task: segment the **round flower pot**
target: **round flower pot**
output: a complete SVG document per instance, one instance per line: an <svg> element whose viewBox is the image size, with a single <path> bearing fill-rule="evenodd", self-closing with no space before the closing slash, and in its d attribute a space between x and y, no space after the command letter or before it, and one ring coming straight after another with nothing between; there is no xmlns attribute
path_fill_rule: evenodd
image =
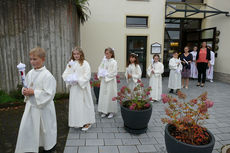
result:
<svg viewBox="0 0 230 153"><path fill-rule="evenodd" d="M121 108L121 113L124 123L124 127L126 131L130 133L137 134L145 133L147 129L149 120L150 120L152 112L152 104L148 109L142 110L131 110L121 105L120 104Z"/></svg>
<svg viewBox="0 0 230 153"><path fill-rule="evenodd" d="M98 104L99 95L100 89L100 87L93 87L94 92L96 99L96 104Z"/></svg>
<svg viewBox="0 0 230 153"><path fill-rule="evenodd" d="M167 124L165 128L165 140L166 148L168 153L212 153L214 145L215 145L215 139L213 135L210 131L207 130L210 136L210 143L205 145L195 145L187 144L183 142L178 141L175 137L171 136L168 129L169 129L170 125L171 126L173 125Z"/></svg>

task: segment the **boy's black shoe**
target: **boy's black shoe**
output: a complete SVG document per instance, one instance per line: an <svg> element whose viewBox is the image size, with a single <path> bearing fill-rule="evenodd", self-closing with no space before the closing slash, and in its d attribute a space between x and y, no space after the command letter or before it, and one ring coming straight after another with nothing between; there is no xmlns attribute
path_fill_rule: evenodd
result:
<svg viewBox="0 0 230 153"><path fill-rule="evenodd" d="M43 152L41 153L56 153L56 144L52 149L48 150L43 150Z"/></svg>
<svg viewBox="0 0 230 153"><path fill-rule="evenodd" d="M169 93L173 93L173 89L170 89Z"/></svg>

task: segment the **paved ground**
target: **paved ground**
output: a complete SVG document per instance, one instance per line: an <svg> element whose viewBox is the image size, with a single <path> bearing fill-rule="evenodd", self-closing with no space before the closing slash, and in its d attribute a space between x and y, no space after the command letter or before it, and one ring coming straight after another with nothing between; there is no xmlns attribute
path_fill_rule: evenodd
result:
<svg viewBox="0 0 230 153"><path fill-rule="evenodd" d="M125 131L123 127L123 121L120 112L112 119L105 118L101 119L97 111L96 116L96 124L92 125L94 126L86 132L82 132L80 129L70 128L65 148L64 153L166 153L165 149L164 134L164 127L166 126L161 123L160 118L164 116L164 106L161 102L157 102L153 104L153 111L152 115L147 132L140 135L136 135L130 134ZM221 82L215 82L211 83L207 82L205 88L197 87L196 86L197 81L191 80L189 89L182 89L187 95L189 99L193 98L199 95L204 91L208 91L208 97L215 102L214 107L209 110L210 118L204 125L215 135L216 141L213 153L221 152L221 147L226 144L230 144L230 84L226 84ZM168 78L163 78L163 93L168 93L167 84L168 82ZM148 84L148 79L143 79L144 84L147 86ZM119 88L126 83L123 79L120 85L119 83ZM97 105L95 105L95 110L97 110Z"/></svg>

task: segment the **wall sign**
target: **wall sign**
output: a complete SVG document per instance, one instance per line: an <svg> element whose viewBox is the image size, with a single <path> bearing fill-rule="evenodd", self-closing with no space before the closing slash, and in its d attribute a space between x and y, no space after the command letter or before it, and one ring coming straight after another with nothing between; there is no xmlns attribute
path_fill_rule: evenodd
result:
<svg viewBox="0 0 230 153"><path fill-rule="evenodd" d="M151 45L151 54L160 54L161 52L161 44L160 44L156 42L152 44Z"/></svg>

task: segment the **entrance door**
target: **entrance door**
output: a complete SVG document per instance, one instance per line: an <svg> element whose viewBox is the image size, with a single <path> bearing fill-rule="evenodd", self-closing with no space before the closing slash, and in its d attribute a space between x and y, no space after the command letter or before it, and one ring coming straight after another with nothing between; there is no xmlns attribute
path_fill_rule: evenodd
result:
<svg viewBox="0 0 230 153"><path fill-rule="evenodd" d="M147 36L127 36L127 61L129 60L128 57L129 59L129 54L133 53L138 54L139 64L141 68L142 72L142 77L145 77L146 75L146 58L147 42Z"/></svg>
<svg viewBox="0 0 230 153"><path fill-rule="evenodd" d="M214 52L216 41L215 43L216 39L216 27L212 27L214 28L202 29L198 30L186 31L184 33L183 46L189 46L192 51L192 49L193 46L198 46L198 48L200 47L202 42L207 42L207 44L211 45L213 49L212 49Z"/></svg>

